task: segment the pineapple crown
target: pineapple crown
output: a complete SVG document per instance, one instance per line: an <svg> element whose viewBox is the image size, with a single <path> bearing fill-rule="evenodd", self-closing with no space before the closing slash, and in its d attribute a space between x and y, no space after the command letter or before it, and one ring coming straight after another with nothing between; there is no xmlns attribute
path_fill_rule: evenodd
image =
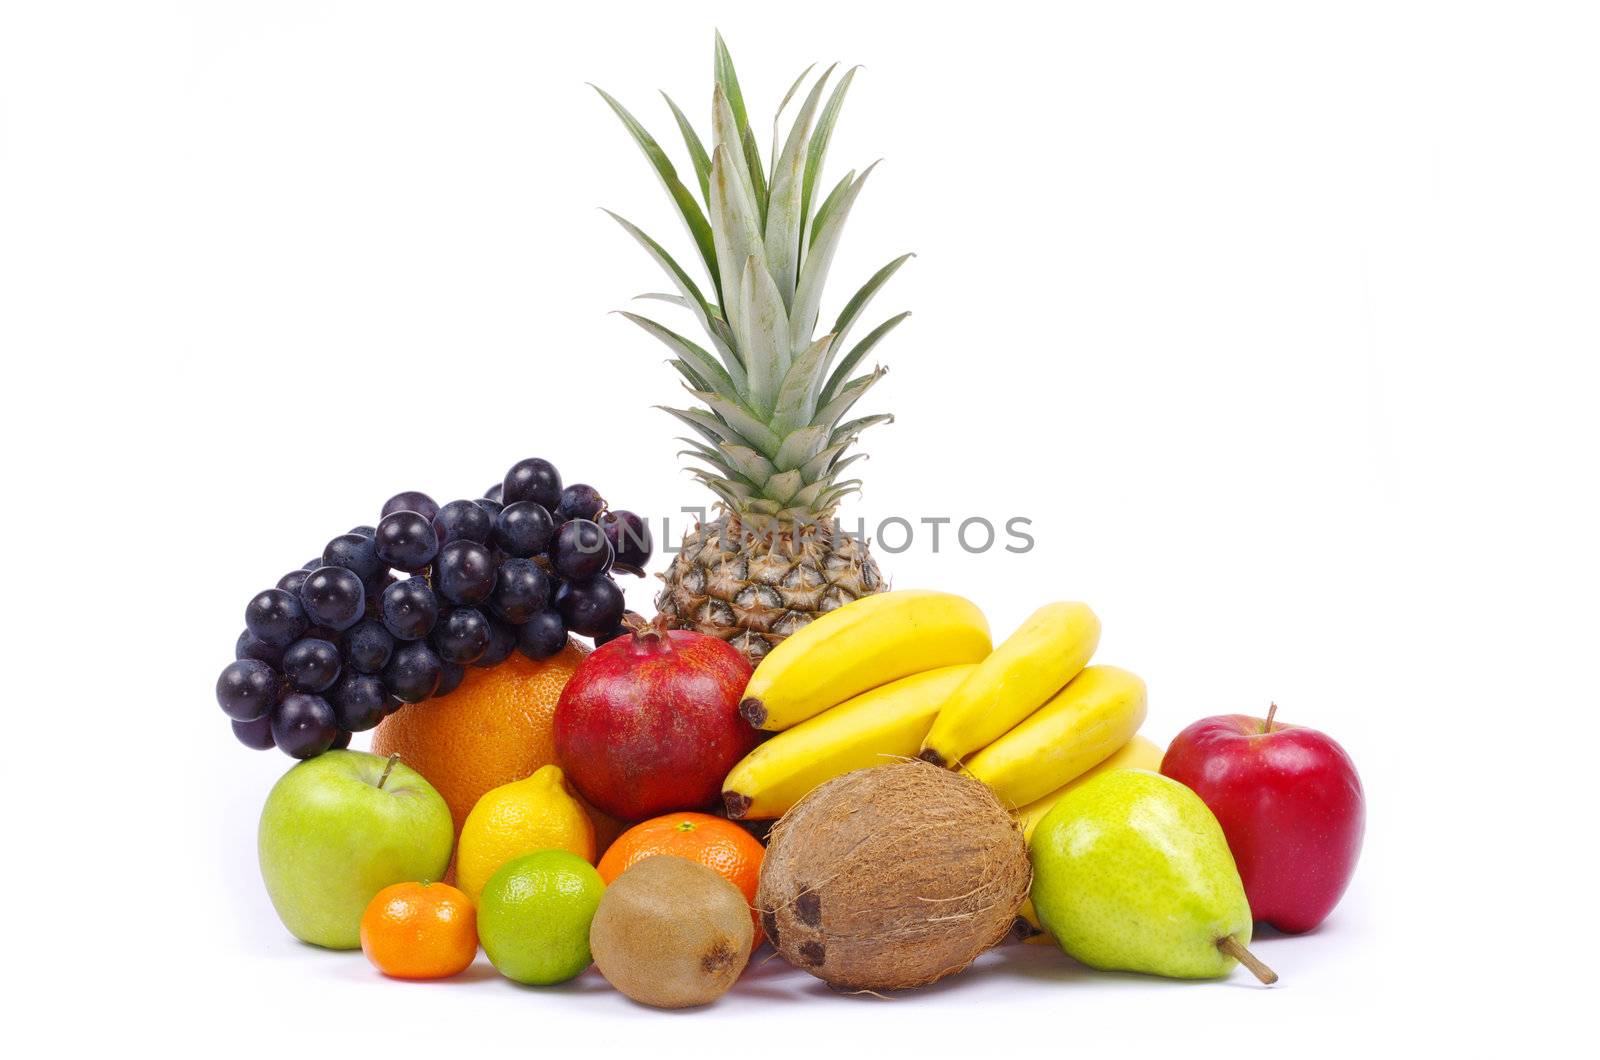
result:
<svg viewBox="0 0 1600 1060"><path fill-rule="evenodd" d="M764 169L728 48L716 34L710 153L681 109L663 92L680 130L699 186L699 201L684 184L664 150L620 102L596 87L650 161L688 230L710 283L709 296L658 242L623 217L610 214L664 270L678 292L640 295L677 305L693 314L716 353L636 312L622 314L666 345L689 393L702 407L664 410L695 431L684 454L708 465L690 471L736 513L749 519L805 520L829 517L843 497L859 489L860 479L841 480L842 471L865 454L845 455L864 428L893 420L887 413L846 420L845 415L886 370L880 367L854 374L866 354L910 313L903 312L879 324L842 354L847 336L881 286L913 255L902 255L879 270L848 300L827 332L815 338L824 284L847 217L873 167L848 173L818 200L818 182L833 129L856 69L846 71L822 102L836 65L825 70L809 89L780 147L779 118L815 68L809 66L787 91L774 119L770 168Z"/></svg>

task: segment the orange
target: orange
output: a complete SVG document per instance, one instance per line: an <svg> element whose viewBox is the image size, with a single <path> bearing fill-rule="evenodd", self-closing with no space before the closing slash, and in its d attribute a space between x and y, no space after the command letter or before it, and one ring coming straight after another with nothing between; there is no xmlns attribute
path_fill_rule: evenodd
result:
<svg viewBox="0 0 1600 1060"><path fill-rule="evenodd" d="M385 757L394 754L429 781L449 805L458 839L466 818L481 797L490 790L531 776L538 768L556 762L552 728L558 696L589 649L573 641L557 655L538 663L517 652L491 669L468 668L461 685L447 696L405 707L382 721L373 734L372 752ZM595 826L597 849L602 849L622 830L622 824L584 803Z"/></svg>
<svg viewBox="0 0 1600 1060"><path fill-rule="evenodd" d="M744 895L755 924L755 945L759 945L763 936L754 905L765 848L754 836L732 821L703 813L681 812L652 818L633 826L616 838L595 867L607 885L635 863L657 855L673 855L708 866L736 886Z"/></svg>
<svg viewBox="0 0 1600 1060"><path fill-rule="evenodd" d="M474 960L478 946L474 905L464 892L446 884L404 882L388 886L377 893L364 912L360 924L360 940L363 951L374 966L390 977L405 979L432 979L450 977L466 969Z"/></svg>

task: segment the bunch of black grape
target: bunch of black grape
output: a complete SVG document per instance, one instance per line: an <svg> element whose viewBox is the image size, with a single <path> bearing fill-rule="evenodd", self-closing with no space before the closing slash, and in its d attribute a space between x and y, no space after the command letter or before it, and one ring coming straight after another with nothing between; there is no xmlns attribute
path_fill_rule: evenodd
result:
<svg viewBox="0 0 1600 1060"><path fill-rule="evenodd" d="M558 469L543 459L520 460L481 500L455 500L441 507L422 492L403 492L384 503L377 526L361 526L330 541L321 555L250 600L232 661L217 679L216 695L240 742L259 750L275 746L300 760L349 745L352 733L369 729L394 710L452 692L461 682L467 666L494 667L516 651L540 661L564 648L570 631L602 643L623 633L624 596L609 574L617 570L642 575L652 549L648 525L633 512L609 510L596 489L583 483L563 487Z"/></svg>

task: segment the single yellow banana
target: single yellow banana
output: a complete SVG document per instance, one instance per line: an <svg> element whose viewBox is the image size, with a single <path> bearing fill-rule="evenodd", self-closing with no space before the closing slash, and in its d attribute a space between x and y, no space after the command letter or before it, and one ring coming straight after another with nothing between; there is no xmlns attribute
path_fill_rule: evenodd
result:
<svg viewBox="0 0 1600 1060"><path fill-rule="evenodd" d="M987 621L976 606L960 596L927 590L900 590L866 596L818 618L778 644L756 667L739 710L751 726L779 732L880 685L931 669L978 662L989 654L991 645Z"/></svg>
<svg viewBox="0 0 1600 1060"><path fill-rule="evenodd" d="M1088 663L1098 644L1101 628L1098 618L1086 604L1062 601L1042 606L988 656L955 692L940 711L920 750L920 757L939 765L955 765L970 753L998 739L1057 693Z"/></svg>
<svg viewBox="0 0 1600 1060"><path fill-rule="evenodd" d="M1049 810L1067 793L1096 776L1117 769L1143 769L1158 771L1164 752L1159 746L1142 736L1136 734L1123 747L1057 790L1015 811L1014 817L1023 831L1025 841L1029 841L1038 824ZM1038 919L1030 898L1025 900L1017 916L1027 922L1036 933L1026 938L1028 942L1053 942Z"/></svg>
<svg viewBox="0 0 1600 1060"><path fill-rule="evenodd" d="M1061 787L1015 811L1015 819L1023 831L1025 840L1030 840L1034 830L1045 815L1063 796L1095 776L1117 769L1143 769L1158 772L1164 753L1163 749L1142 735L1134 735L1124 746Z"/></svg>
<svg viewBox="0 0 1600 1060"><path fill-rule="evenodd" d="M968 759L965 770L992 788L1004 806L1023 807L1077 777L1127 742L1146 718L1147 698L1144 682L1134 674L1113 666L1088 666L1045 705L999 739Z"/></svg>
<svg viewBox="0 0 1600 1060"><path fill-rule="evenodd" d="M940 706L975 667L971 663L927 671L869 690L793 727L756 747L730 771L723 785L723 796L729 818L766 819L779 817L809 791L828 780L854 770L914 755Z"/></svg>

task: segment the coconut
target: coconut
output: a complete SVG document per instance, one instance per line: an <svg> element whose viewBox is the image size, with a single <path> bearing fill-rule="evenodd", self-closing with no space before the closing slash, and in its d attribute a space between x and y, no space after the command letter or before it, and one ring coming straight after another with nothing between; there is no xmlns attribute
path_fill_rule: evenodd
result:
<svg viewBox="0 0 1600 1060"><path fill-rule="evenodd" d="M773 829L761 871L757 902L766 936L787 960L840 989L883 991L925 985L960 970L1008 933L1030 887L1031 869L1023 836L992 792L979 781L917 760L861 769L820 785L782 816Z"/></svg>

